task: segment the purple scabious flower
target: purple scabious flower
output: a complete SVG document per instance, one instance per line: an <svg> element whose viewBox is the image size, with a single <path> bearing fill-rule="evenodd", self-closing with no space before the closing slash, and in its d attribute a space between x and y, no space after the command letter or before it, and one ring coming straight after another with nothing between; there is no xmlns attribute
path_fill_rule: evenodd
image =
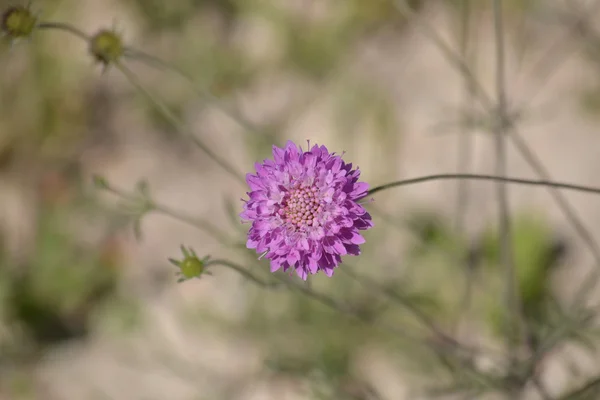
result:
<svg viewBox="0 0 600 400"><path fill-rule="evenodd" d="M283 149L273 146L273 158L255 164L256 174L246 174L246 180L251 189L248 200L244 200L244 211L239 215L246 221L250 221L252 225L248 233L247 247L270 260L271 273L281 268L285 271L291 268L305 281L310 274L315 274L320 270L331 277L336 267L341 263L341 255L360 255L359 245L366 241L358 231L370 229L373 225L371 217L359 202L367 195L368 183L359 182L360 171L345 163L340 156L330 153L325 146L315 145L306 152L289 140Z"/></svg>

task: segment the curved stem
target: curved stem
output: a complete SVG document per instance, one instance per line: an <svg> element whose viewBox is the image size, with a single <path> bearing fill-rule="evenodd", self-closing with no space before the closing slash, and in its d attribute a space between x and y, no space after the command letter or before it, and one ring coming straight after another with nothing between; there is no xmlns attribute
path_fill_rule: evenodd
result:
<svg viewBox="0 0 600 400"><path fill-rule="evenodd" d="M183 124L179 119L168 107L149 92L138 80L136 76L121 62L116 62L115 65L135 88L146 97L177 130L190 138L202 151L225 171L242 185L246 184L243 174L239 173L225 158L218 155L204 143L201 139L191 132L184 129Z"/></svg>
<svg viewBox="0 0 600 400"><path fill-rule="evenodd" d="M400 13L409 18L421 31L439 50L451 66L457 70L469 84L473 85L474 93L478 101L490 115L495 115L495 105L492 99L484 89L482 85L469 68L467 62L447 44L431 25L418 16L416 11L411 8L408 0L394 0L394 4ZM584 280L584 285L578 292L576 302L580 302L589 291L594 289L600 279L600 248L590 231L567 200L553 187L549 187L551 195L565 217L588 247L594 258L596 267L590 271ZM539 177L547 180L551 179L547 169L519 134L515 120L511 118L506 121L505 131L521 155ZM590 15L600 3L596 2L594 6L586 10L586 15ZM575 23L576 30L581 27L582 21ZM548 75L541 78L547 79Z"/></svg>
<svg viewBox="0 0 600 400"><path fill-rule="evenodd" d="M217 265L223 266L231 269L239 273L243 277L248 279L259 286L272 289L280 287L284 285L282 283L265 281L255 276L251 273L245 268L239 265L227 260L216 259L214 260L210 260L206 262L205 267Z"/></svg>
<svg viewBox="0 0 600 400"><path fill-rule="evenodd" d="M541 186L559 189L564 189L588 193L600 194L600 188L590 186L580 185L554 181L519 178L480 174L436 174L397 181L375 187L367 192L366 197L379 192L397 187L410 185L429 181L462 179L487 181L496 182L501 182L534 186Z"/></svg>
<svg viewBox="0 0 600 400"><path fill-rule="evenodd" d="M140 61L154 68L174 73L186 81L195 93L195 94L204 99L210 104L216 107L222 112L238 124L248 132L258 133L259 129L252 123L240 114L228 107L216 96L209 89L198 89L195 81L192 76L176 66L166 62L155 56L143 52L130 47L125 48L124 56L132 60Z"/></svg>
<svg viewBox="0 0 600 400"><path fill-rule="evenodd" d="M340 269L341 271L360 284L377 292L383 294L412 314L419 322L433 333L440 341L448 343L452 345L468 351L474 353L480 350L471 346L467 347L451 336L443 331L436 323L433 319L405 298L400 295L390 288L383 285L366 275L355 272L353 268L346 264L346 268Z"/></svg>
<svg viewBox="0 0 600 400"><path fill-rule="evenodd" d="M148 204L151 208L147 212L155 212L169 217L189 225L207 233L217 239L221 244L226 245L230 244L231 240L226 233L222 231L216 226L206 219L186 214L156 202L154 199L148 198ZM140 201L133 193L128 193L109 184L105 184L104 190L124 200L131 201Z"/></svg>
<svg viewBox="0 0 600 400"><path fill-rule="evenodd" d="M64 31L73 34L81 39L85 41L89 41L90 37L85 33L77 28L71 25L65 23L55 22L41 22L36 25L37 29L51 29Z"/></svg>

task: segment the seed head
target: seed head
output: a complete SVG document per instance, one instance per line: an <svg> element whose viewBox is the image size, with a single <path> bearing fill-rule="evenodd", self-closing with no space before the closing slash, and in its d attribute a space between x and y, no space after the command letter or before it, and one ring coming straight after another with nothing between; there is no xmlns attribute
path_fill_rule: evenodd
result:
<svg viewBox="0 0 600 400"><path fill-rule="evenodd" d="M180 267L181 273L184 277L188 279L200 276L204 269L204 263L196 257L187 257L181 262Z"/></svg>
<svg viewBox="0 0 600 400"><path fill-rule="evenodd" d="M178 275L179 277L178 282L180 282L195 278L199 278L204 273L211 275L209 272L205 272L206 264L209 260L209 256L199 259L193 249L181 246L183 256L182 260L169 259L170 262L179 269Z"/></svg>
<svg viewBox="0 0 600 400"><path fill-rule="evenodd" d="M2 18L0 24L0 30L6 35L13 39L28 37L31 35L36 26L38 19L32 12L30 8L25 6L11 6L2 14Z"/></svg>
<svg viewBox="0 0 600 400"><path fill-rule="evenodd" d="M116 32L109 30L101 30L90 39L89 51L96 60L106 66L119 60L119 58L124 54L124 46L121 37Z"/></svg>

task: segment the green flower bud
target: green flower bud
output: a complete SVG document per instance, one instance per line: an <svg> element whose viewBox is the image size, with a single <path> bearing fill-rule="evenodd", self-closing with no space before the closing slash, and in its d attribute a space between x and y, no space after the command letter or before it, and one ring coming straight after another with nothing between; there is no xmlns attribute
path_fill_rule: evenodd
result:
<svg viewBox="0 0 600 400"><path fill-rule="evenodd" d="M179 269L178 275L180 276L178 282L180 282L194 278L197 278L206 273L210 275L210 273L205 271L206 263L210 259L208 255L200 260L192 248L188 249L181 245L181 249L184 256L182 260L169 259L170 262Z"/></svg>
<svg viewBox="0 0 600 400"><path fill-rule="evenodd" d="M116 33L109 30L101 30L90 39L89 51L96 60L106 66L119 60L119 58L124 54L124 46L121 37Z"/></svg>
<svg viewBox="0 0 600 400"><path fill-rule="evenodd" d="M0 30L5 34L14 39L28 37L31 35L37 23L37 18L28 7L22 6L11 6L2 15L0 26Z"/></svg>
<svg viewBox="0 0 600 400"><path fill-rule="evenodd" d="M181 274L187 279L190 279L201 275L204 270L204 263L196 257L188 257L183 260L180 265Z"/></svg>

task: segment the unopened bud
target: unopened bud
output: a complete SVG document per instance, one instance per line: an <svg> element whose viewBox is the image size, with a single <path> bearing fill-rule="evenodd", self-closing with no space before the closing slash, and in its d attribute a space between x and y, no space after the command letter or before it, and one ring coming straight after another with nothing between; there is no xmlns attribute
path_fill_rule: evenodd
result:
<svg viewBox="0 0 600 400"><path fill-rule="evenodd" d="M106 66L115 62L123 55L124 51L123 43L121 37L115 32L108 30L101 30L90 39L90 44L89 51L96 60Z"/></svg>
<svg viewBox="0 0 600 400"><path fill-rule="evenodd" d="M21 6L11 6L2 14L2 18L0 24L0 30L6 35L13 39L28 37L31 35L37 23L37 17L32 12L29 7Z"/></svg>
<svg viewBox="0 0 600 400"><path fill-rule="evenodd" d="M205 271L206 263L209 259L209 256L199 259L195 252L191 249L187 249L183 246L181 246L182 252L184 256L182 260L169 259L169 261L179 269L178 275L180 276L179 282L194 278L200 277Z"/></svg>

